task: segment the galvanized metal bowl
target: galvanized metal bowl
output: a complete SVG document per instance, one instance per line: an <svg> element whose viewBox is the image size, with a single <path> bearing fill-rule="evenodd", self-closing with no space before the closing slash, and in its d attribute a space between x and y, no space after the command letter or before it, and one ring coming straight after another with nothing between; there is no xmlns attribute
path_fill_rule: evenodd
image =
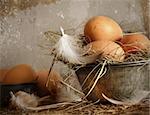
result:
<svg viewBox="0 0 150 115"><path fill-rule="evenodd" d="M107 64L106 69L107 67L107 71L105 75L101 78L99 80L97 84L92 92L88 97L89 100L93 100L94 101L98 99L101 99L101 101L104 101L102 94L103 93L107 96L111 98L122 100L123 99L129 99L134 97L135 96L140 95L138 94L142 91L150 91L149 78L150 80L150 60L143 60L145 61L127 62L120 63L114 64ZM76 73L78 77L80 84L82 84L85 79L92 70L96 65L97 64L91 64L89 65L88 65L79 69ZM92 80L97 71L102 67L102 64L100 64L100 66L94 70L85 84L82 88L85 94L89 91L91 87L88 87L89 84Z"/></svg>

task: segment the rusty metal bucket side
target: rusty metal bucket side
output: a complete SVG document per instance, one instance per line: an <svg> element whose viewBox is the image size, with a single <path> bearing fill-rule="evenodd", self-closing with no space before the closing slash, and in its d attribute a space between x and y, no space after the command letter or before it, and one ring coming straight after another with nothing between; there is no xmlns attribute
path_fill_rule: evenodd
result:
<svg viewBox="0 0 150 115"><path fill-rule="evenodd" d="M88 99L93 100L95 100L99 98L103 100L103 97L100 95L103 93L110 97L116 98L117 99L124 98L128 98L132 97L137 94L140 90L143 90L150 91L149 83L150 75L150 60L145 60L147 61L143 61L131 62L132 63L127 62L115 64L108 64L107 66L108 70L107 72L98 82L92 93L88 97ZM96 65L94 64L90 65L88 65L84 67L79 69L76 73L79 79L79 82L82 84L84 80L90 72ZM96 71L103 65L100 65L90 76L89 80L87 80L87 82L84 87L81 88L85 89L87 87L96 73ZM90 89L91 88L87 88L84 92L86 94Z"/></svg>

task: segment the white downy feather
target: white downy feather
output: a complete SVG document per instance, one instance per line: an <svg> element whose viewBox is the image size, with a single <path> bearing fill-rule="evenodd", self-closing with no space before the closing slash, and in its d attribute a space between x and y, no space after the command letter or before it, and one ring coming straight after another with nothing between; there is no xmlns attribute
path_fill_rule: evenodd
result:
<svg viewBox="0 0 150 115"><path fill-rule="evenodd" d="M73 104L69 102L59 103L49 105L39 106L38 107L38 102L39 102L45 99L46 98L48 97L42 98L37 98L35 95L26 93L27 92L20 91L14 94L12 93L14 92L10 92L11 98L11 103L10 103L12 108L19 109L26 111L39 111L43 110L56 108L60 107L64 105L68 105Z"/></svg>
<svg viewBox="0 0 150 115"><path fill-rule="evenodd" d="M57 56L63 58L63 60L70 62L68 63L77 64L84 64L91 63L96 60L96 57L94 56L82 56L83 52L81 55L81 50L82 50L84 49L80 49L79 45L78 44L77 39L76 39L72 36L65 34L63 29L61 26L60 28L62 35L62 36L56 44L55 47L55 49Z"/></svg>
<svg viewBox="0 0 150 115"><path fill-rule="evenodd" d="M16 92L18 93L13 94L13 92L10 92L11 97L10 102L11 100L11 107L13 108L17 108L25 110L27 107L34 107L38 106L38 98L33 94L28 94L28 93L21 91Z"/></svg>

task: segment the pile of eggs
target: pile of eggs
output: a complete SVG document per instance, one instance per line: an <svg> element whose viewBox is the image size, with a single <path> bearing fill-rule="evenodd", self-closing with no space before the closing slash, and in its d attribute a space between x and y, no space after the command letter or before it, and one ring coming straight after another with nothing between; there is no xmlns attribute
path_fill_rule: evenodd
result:
<svg viewBox="0 0 150 115"><path fill-rule="evenodd" d="M118 23L116 22L112 19L108 17L102 16L98 16L91 18L86 24L84 30L84 35L86 36L86 40L88 43L89 48L90 46L90 53L94 54L99 55L103 58L116 62L123 62L128 52L129 53L134 53L138 51L149 51L150 47L150 41L145 35L137 33L138 34L132 34L124 35L122 30Z"/></svg>
<svg viewBox="0 0 150 115"><path fill-rule="evenodd" d="M11 67L13 68L5 69L0 69L0 84L9 85L17 85L29 83L34 83L34 82L36 83L38 88L40 92L41 97L42 96L48 94L55 93L55 91L57 88L57 81L58 83L60 78L61 80L61 77L58 72L57 72L53 70L52 70L50 75L51 79L51 81L50 81L47 89L46 84L48 77L48 70L35 71L30 65L24 64L20 64L18 65Z"/></svg>

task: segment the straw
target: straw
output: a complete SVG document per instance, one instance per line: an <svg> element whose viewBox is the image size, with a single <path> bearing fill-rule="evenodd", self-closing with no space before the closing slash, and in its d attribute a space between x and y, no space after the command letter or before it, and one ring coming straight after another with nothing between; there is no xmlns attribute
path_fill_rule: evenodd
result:
<svg viewBox="0 0 150 115"><path fill-rule="evenodd" d="M105 60L99 73L93 85L89 91L83 99L84 99L89 96L91 92L92 92L98 81L103 75L104 74L102 74L107 61Z"/></svg>

